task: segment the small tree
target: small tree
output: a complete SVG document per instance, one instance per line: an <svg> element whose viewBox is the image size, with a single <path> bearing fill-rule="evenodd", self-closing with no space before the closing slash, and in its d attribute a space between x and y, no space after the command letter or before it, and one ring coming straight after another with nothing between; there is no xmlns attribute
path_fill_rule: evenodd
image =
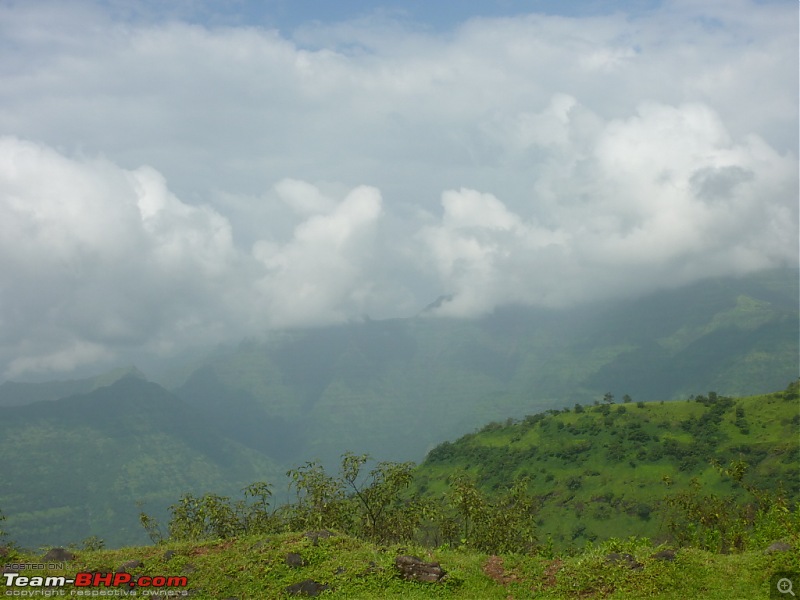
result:
<svg viewBox="0 0 800 600"><path fill-rule="evenodd" d="M241 519L243 528L248 534L273 532L277 527L277 520L273 511L270 510L270 500L272 496L271 485L266 482L255 482L247 486L242 490L246 499L250 498L254 500L249 506L245 502L240 505Z"/></svg>
<svg viewBox="0 0 800 600"><path fill-rule="evenodd" d="M362 510L365 523L365 533L368 538L380 541L387 541L391 539L406 539L410 537L419 521L419 516L414 517L413 502L404 503L401 498L402 493L411 484L414 464L410 462L402 463L382 462L370 471L365 481L359 481L363 466L370 460L368 455L355 455L349 452L342 456L341 475L343 480L358 500Z"/></svg>
<svg viewBox="0 0 800 600"><path fill-rule="evenodd" d="M228 497L224 497L213 494L206 494L200 498L190 494L185 494L179 502L170 506L172 517L169 524L169 534L172 539L183 540L226 539L234 536L243 531L242 524Z"/></svg>
<svg viewBox="0 0 800 600"><path fill-rule="evenodd" d="M142 510L143 506L143 501L137 501L136 506L140 509L139 516L139 522L145 530L152 543L157 544L163 543L164 539L159 522L156 518L149 515Z"/></svg>
<svg viewBox="0 0 800 600"><path fill-rule="evenodd" d="M462 521L463 527L463 532L462 543L467 543L470 539L470 528L477 515L478 515L485 509L486 501L482 493L477 487L475 479L467 473L463 471L459 471L450 478L450 486L449 499L450 503L455 509Z"/></svg>
<svg viewBox="0 0 800 600"><path fill-rule="evenodd" d="M289 522L289 528L296 530L307 528L321 528L348 529L347 525L348 513L345 506L346 497L341 482L326 474L323 467L317 461L312 461L297 469L288 470L287 475L290 479L289 486L295 488L297 495L297 503L290 509Z"/></svg>
<svg viewBox="0 0 800 600"><path fill-rule="evenodd" d="M458 472L450 479L449 502L456 511L463 525L462 543L480 551L494 554L529 551L536 543L535 524L535 515L536 501L528 492L529 479L525 477L517 480L512 487L503 494L490 501L478 488L475 479L464 472Z"/></svg>

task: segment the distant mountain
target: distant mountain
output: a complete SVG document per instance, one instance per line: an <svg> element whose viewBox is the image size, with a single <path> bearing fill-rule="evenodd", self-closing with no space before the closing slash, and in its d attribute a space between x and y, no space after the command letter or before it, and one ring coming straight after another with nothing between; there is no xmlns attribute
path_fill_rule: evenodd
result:
<svg viewBox="0 0 800 600"><path fill-rule="evenodd" d="M124 377L129 376L144 378L144 374L135 367L118 368L94 377L74 380L49 381L36 383L6 381L0 385L0 407L19 406L36 402L54 400L76 394L86 393L102 387L107 386Z"/></svg>
<svg viewBox="0 0 800 600"><path fill-rule="evenodd" d="M747 395L781 387L798 375L798 273L793 270L778 270L737 278L714 279L628 301L564 311L509 306L478 320L434 318L424 313L416 318L361 322L333 327L273 333L265 341L244 343L237 349L204 362L174 392L213 420L225 435L234 436L247 446L293 464L318 457L331 466L346 449L370 453L380 459L417 461L439 440L456 437L484 423L600 399L607 392L632 395L635 400L676 399L708 389L726 395Z"/></svg>
<svg viewBox="0 0 800 600"><path fill-rule="evenodd" d="M726 396L744 396L783 388L798 377L800 279L796 270L778 270L737 278L714 279L632 300L562 311L509 306L477 320L435 318L427 311L413 318L370 321L306 330L271 332L263 341L247 341L226 352L220 349L206 359L194 357L191 366L163 376L172 390L147 381L137 371L78 381L35 384L4 383L0 388L0 506L13 539L28 546L75 542L95 533L111 545L144 542L144 531L138 526L136 501L144 501L147 513L164 516L165 507L187 493L236 494L246 484L264 479L282 488L285 470L318 458L328 469L336 469L342 452L368 453L378 460L419 460L444 440L453 440L488 423L601 400L606 393L632 396L634 401L679 399L712 390Z"/></svg>
<svg viewBox="0 0 800 600"><path fill-rule="evenodd" d="M276 480L276 465L267 458L217 434L215 428L186 403L157 385L131 375L91 392L56 400L0 409L0 455L3 461L0 482L0 508L8 519L4 524L12 539L25 546L78 542L90 535L97 535L113 546L146 541L145 533L138 522L137 501L143 501L146 512L164 517L166 507L185 493L236 493L245 485L260 480Z"/></svg>

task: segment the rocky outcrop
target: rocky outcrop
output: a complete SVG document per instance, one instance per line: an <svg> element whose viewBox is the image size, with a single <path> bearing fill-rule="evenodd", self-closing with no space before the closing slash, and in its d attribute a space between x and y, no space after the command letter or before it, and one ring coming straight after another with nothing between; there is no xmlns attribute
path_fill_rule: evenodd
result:
<svg viewBox="0 0 800 600"><path fill-rule="evenodd" d="M636 560L631 554L625 553L621 554L616 552L612 552L605 556L605 562L608 564L626 567L632 570L639 570L643 569L644 565Z"/></svg>
<svg viewBox="0 0 800 600"><path fill-rule="evenodd" d="M285 562L288 566L294 568L298 568L306 566L306 562L301 555L295 552L291 552L286 555Z"/></svg>
<svg viewBox="0 0 800 600"><path fill-rule="evenodd" d="M76 559L76 555L68 551L63 548L52 548L41 558L42 562L68 562Z"/></svg>
<svg viewBox="0 0 800 600"><path fill-rule="evenodd" d="M787 552L792 550L792 546L785 542L781 541L777 541L770 545L765 551L765 553L770 554L781 552Z"/></svg>
<svg viewBox="0 0 800 600"><path fill-rule="evenodd" d="M657 552L652 555L651 558L658 560L671 562L675 560L676 556L676 550L672 549L664 549Z"/></svg>
<svg viewBox="0 0 800 600"><path fill-rule="evenodd" d="M438 562L425 562L416 556L402 555L395 558L395 566L404 580L434 583L439 582L447 575Z"/></svg>

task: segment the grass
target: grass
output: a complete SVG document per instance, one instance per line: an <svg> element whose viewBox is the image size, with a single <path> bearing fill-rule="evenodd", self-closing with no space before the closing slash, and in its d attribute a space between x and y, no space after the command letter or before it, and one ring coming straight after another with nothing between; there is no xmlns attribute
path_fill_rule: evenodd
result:
<svg viewBox="0 0 800 600"><path fill-rule="evenodd" d="M436 448L416 472L416 486L430 497L440 497L446 492L448 476L461 468L473 474L484 492L504 490L516 476L526 475L531 478L529 491L542 500L538 513L541 536L551 535L558 550L566 551L582 547L584 543L632 533L663 541L667 536L662 513L664 499L687 486L695 477L706 492L726 497L735 494L744 499L748 496L708 463L714 458L723 465L740 458L750 465L744 481L761 489L775 489L781 481L792 505L800 499L797 483L799 427L796 395L790 390L736 399L721 413L720 422L701 429L693 425L709 415L715 405L692 401L632 403L586 407L580 412L553 411L523 420L489 424L480 431ZM677 452L697 446L692 463L684 464L682 457L667 451L668 444L678 445Z"/></svg>
<svg viewBox="0 0 800 600"><path fill-rule="evenodd" d="M598 545L591 545L574 555L548 557L520 555L491 556L463 549L440 548L432 550L411 546L380 546L342 535L319 539L315 543L301 532L269 536L249 537L202 543L176 543L111 550L79 551L66 570L40 571L36 574L74 576L78 571L116 571L125 561L138 560L144 564L131 572L135 575L187 576L188 588L171 588L176 591L187 590L192 598L288 599L287 587L308 578L330 586L320 597L360 600L450 598L483 600L592 598L625 599L651 598L674 599L695 598L729 600L767 597L771 575L783 571L800 571L800 558L796 551L768 554L762 551L730 555L717 555L690 548L678 550L671 561L652 556L662 548L654 547L645 539L610 540ZM393 562L400 554L414 554L427 561L439 562L448 575L441 583L410 582L400 578ZM285 558L291 552L300 554L305 565L291 568ZM609 553L630 554L634 563L610 562ZM39 562L39 556L19 555L13 562Z"/></svg>

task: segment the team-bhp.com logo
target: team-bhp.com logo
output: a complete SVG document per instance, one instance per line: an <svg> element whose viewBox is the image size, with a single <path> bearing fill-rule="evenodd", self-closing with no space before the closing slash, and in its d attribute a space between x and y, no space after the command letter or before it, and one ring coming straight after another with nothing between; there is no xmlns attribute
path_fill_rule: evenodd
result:
<svg viewBox="0 0 800 600"><path fill-rule="evenodd" d="M183 576L135 576L124 572L99 573L95 572L78 572L73 579L62 576L27 576L10 572L2 574L6 588L16 588L6 590L4 595L16 597L83 596L187 596L188 592L184 589L187 585L187 578ZM75 589L62 589L71 584Z"/></svg>

